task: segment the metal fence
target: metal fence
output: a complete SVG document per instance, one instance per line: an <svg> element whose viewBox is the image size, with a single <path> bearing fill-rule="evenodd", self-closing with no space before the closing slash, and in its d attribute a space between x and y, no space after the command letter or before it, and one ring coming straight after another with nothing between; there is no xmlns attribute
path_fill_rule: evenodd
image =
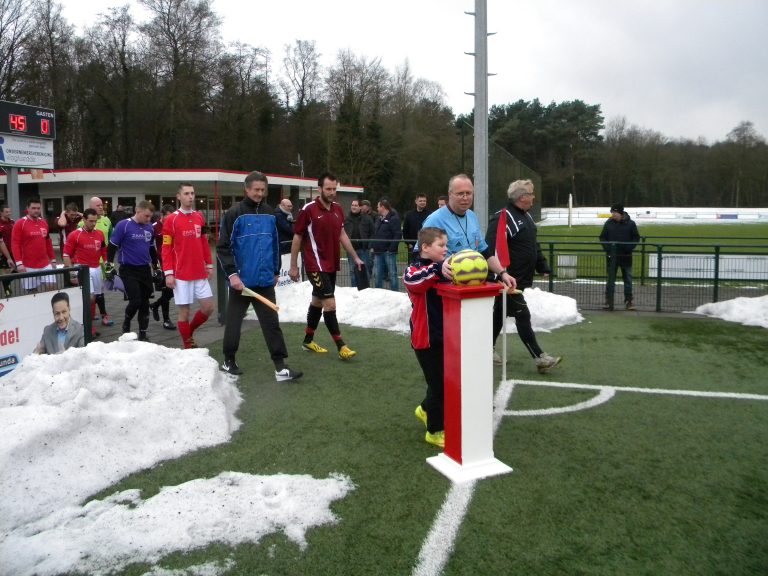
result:
<svg viewBox="0 0 768 576"><path fill-rule="evenodd" d="M756 297L768 295L768 244L735 245L643 242L633 251L633 296L636 309L643 311L672 312L692 311L702 304L727 300L739 297ZM606 265L606 254L601 243L595 241L581 242L545 241L540 245L553 271L548 277L538 276L533 286L542 290L575 298L581 310L600 310L605 302L605 288L609 272ZM350 268L346 257L342 257L341 270L337 277L338 286L350 286ZM398 272L401 277L408 260L406 251L402 246L398 255ZM623 285L620 272L615 285L616 303L619 308L623 298ZM375 264L371 286L376 286ZM617 250L618 244L607 245L609 250ZM400 281L399 291L404 290Z"/></svg>

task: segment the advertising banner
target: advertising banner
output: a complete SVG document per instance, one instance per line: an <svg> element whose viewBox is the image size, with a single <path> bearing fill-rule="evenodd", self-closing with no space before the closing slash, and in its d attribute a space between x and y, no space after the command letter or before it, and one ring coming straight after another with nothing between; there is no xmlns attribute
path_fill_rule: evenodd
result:
<svg viewBox="0 0 768 576"><path fill-rule="evenodd" d="M53 140L49 140L37 138L21 137L0 134L0 166L10 166L22 168L31 168L54 169L54 155Z"/></svg>
<svg viewBox="0 0 768 576"><path fill-rule="evenodd" d="M52 291L30 295L21 296L0 300L0 377L16 368L25 356L33 352L41 338L44 327L53 322L51 299L57 292ZM83 323L83 309L81 288L68 288L60 291L69 294L71 318Z"/></svg>

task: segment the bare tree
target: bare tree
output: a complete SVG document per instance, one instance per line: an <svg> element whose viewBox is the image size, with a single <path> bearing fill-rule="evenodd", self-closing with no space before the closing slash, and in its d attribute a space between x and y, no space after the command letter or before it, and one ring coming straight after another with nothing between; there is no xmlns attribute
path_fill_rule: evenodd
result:
<svg viewBox="0 0 768 576"><path fill-rule="evenodd" d="M167 149L166 164L172 166L187 164L191 161L191 148L185 145L195 138L193 129L196 115L204 110L213 91L215 83L212 74L216 67L220 54L220 19L212 10L209 0L139 0L140 4L149 10L152 16L150 21L140 27L147 44L147 55L154 59L156 72L163 83L161 97L167 104L167 112L164 116L164 124L167 134L167 142L165 146L158 142L158 148Z"/></svg>
<svg viewBox="0 0 768 576"><path fill-rule="evenodd" d="M294 45L286 45L283 63L289 86L295 98L295 109L299 111L304 109L309 102L314 101L319 90L320 74L319 54L316 50L314 41L297 40Z"/></svg>
<svg viewBox="0 0 768 576"><path fill-rule="evenodd" d="M13 100L17 89L18 75L17 65L24 46L24 40L31 27L31 3L27 0L0 0L0 99L7 100Z"/></svg>

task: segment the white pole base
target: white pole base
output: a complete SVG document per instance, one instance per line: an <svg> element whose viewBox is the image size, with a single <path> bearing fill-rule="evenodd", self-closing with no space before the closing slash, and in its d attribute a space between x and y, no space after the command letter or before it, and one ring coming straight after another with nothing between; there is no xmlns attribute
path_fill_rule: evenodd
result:
<svg viewBox="0 0 768 576"><path fill-rule="evenodd" d="M458 463L454 460L442 453L439 455L427 458L426 462L432 466L455 483L464 483L470 481L513 472L513 469L496 458L492 458L463 465Z"/></svg>

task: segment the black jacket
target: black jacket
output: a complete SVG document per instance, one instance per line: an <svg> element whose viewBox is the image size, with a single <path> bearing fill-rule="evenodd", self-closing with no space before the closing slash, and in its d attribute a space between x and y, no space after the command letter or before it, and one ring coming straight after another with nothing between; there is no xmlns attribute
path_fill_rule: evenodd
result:
<svg viewBox="0 0 768 576"><path fill-rule="evenodd" d="M376 224L374 235L374 239L379 240L393 240L390 242L385 242L381 241L372 243L373 253L397 252L399 243L401 236L400 220L399 216L395 210L391 210L388 214L379 218Z"/></svg>
<svg viewBox="0 0 768 576"><path fill-rule="evenodd" d="M532 286L535 272L546 274L550 273L550 269L537 241L537 228L531 216L510 202L506 208L506 236L510 259L510 263L507 269L508 273L516 279L518 289L522 290ZM497 229L502 210L491 216L486 235L486 241L490 249L495 252Z"/></svg>
<svg viewBox="0 0 768 576"><path fill-rule="evenodd" d="M279 207L277 207L274 212L276 220L276 225L278 233L278 239L280 243L280 247L279 248L280 254L288 254L291 250L291 243L293 239L293 214L287 214Z"/></svg>
<svg viewBox="0 0 768 576"><path fill-rule="evenodd" d="M608 219L605 223L599 237L603 248L607 254L611 254L612 247L611 242L621 243L616 245L616 254L620 256L630 255L635 248L640 239L639 233L636 224L625 211L624 213L621 221L617 222L612 219Z"/></svg>
<svg viewBox="0 0 768 576"><path fill-rule="evenodd" d="M418 236L418 232L421 230L424 221L428 215L426 208L422 211L413 210L406 213L403 220L402 237L406 240L409 247L413 247Z"/></svg>
<svg viewBox="0 0 768 576"><path fill-rule="evenodd" d="M373 237L374 229L373 219L368 215L361 212L357 214L353 214L350 212L345 219L344 224L344 229L352 244L355 249L369 249L369 242L363 240L368 239Z"/></svg>

